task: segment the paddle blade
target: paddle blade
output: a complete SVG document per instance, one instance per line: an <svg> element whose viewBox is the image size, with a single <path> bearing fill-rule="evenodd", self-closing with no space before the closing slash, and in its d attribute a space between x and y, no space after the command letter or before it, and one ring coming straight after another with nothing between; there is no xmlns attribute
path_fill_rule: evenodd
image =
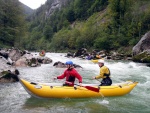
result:
<svg viewBox="0 0 150 113"><path fill-rule="evenodd" d="M99 92L99 88L97 88L90 86L82 86L89 90L96 92Z"/></svg>

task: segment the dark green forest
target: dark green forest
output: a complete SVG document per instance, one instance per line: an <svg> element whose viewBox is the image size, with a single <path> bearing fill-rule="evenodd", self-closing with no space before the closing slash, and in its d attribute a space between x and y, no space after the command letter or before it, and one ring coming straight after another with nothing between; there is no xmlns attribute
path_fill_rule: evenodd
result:
<svg viewBox="0 0 150 113"><path fill-rule="evenodd" d="M94 49L105 50L109 51L114 50L120 52L122 51L131 52L132 48L140 39L144 34L150 30L150 0L88 0L70 0L64 5L62 5L61 9L55 9L52 14L48 15L47 16L45 12L49 10L53 0L47 0L46 4L35 10L33 14L28 16L23 14L23 8L19 4L18 0L0 0L0 47L16 47L20 49L27 49L33 51L38 51L42 49L47 51L58 52L64 52L70 50L76 50L80 48L86 48L90 50Z"/></svg>
<svg viewBox="0 0 150 113"><path fill-rule="evenodd" d="M26 23L24 18L25 18L22 12L23 12L22 8L21 8L19 3L18 0L0 0L0 48L7 47L11 47L16 46L18 47L22 45L19 45L19 42L21 42L21 37L22 37L26 34L24 34L26 30L25 25Z"/></svg>

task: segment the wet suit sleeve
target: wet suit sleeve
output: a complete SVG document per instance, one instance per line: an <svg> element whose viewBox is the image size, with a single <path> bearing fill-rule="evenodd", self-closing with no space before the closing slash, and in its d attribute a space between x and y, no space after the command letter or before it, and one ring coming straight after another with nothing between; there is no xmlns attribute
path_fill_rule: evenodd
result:
<svg viewBox="0 0 150 113"><path fill-rule="evenodd" d="M62 75L58 76L57 75L57 79L64 79L66 76L66 69L65 71Z"/></svg>
<svg viewBox="0 0 150 113"><path fill-rule="evenodd" d="M99 75L96 76L95 79L99 79L104 77L104 72L102 68L101 67Z"/></svg>
<svg viewBox="0 0 150 113"><path fill-rule="evenodd" d="M96 76L95 79L105 78L104 75L105 74L107 69L106 66L104 66L100 68L100 72L99 75Z"/></svg>

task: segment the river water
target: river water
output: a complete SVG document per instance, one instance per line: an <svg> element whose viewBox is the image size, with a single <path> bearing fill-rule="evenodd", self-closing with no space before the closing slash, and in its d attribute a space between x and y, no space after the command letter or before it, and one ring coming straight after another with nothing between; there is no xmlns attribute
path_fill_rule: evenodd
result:
<svg viewBox="0 0 150 113"><path fill-rule="evenodd" d="M110 68L111 73L111 77L114 83L123 82L129 80L135 81L139 82L137 86L128 94L124 96L116 97L93 98L73 99L38 99L30 96L25 90L19 82L15 83L5 84L0 84L0 113L150 113L150 67L147 67L141 64L136 63L127 61L109 61L107 59L105 64ZM64 82L64 80L58 80L54 81L52 77L62 74L65 69L53 67L53 63L58 61L65 62L68 60L72 60L74 63L79 65L83 67L83 69L77 69L79 73L83 76L83 83L99 83L99 81L94 80L90 79L94 76L99 74L99 69L98 65L93 63L90 61L77 58L66 58L64 53L48 53L45 55L54 61L50 64L44 64L39 67L21 67L17 69L20 71L20 77L21 77L29 81L36 82L47 82L45 83L52 82Z"/></svg>

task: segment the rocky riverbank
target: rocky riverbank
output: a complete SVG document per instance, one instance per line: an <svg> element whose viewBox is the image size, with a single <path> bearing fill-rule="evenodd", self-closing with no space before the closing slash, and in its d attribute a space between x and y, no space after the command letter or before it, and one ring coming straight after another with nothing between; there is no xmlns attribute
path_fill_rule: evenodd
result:
<svg viewBox="0 0 150 113"><path fill-rule="evenodd" d="M41 65L42 64L47 64L52 63L52 59L49 58L45 56L46 53L44 51L44 55L42 55L33 54L27 51L22 51L16 48L12 48L10 49L0 49L0 82L14 82L18 81L17 75L19 75L19 70L18 72L17 67L22 67L20 66L29 67L36 67ZM103 50L94 50L91 52L89 52L86 48L82 48L73 53L69 52L67 53L66 57L73 57L71 58L77 57L88 60L92 60L104 58L106 59L117 60L130 60L136 62L143 63L148 66L150 66L150 31L144 35L138 43L134 46L132 50L132 54L124 54L124 52L119 53L115 51L107 52ZM61 67L65 68L66 67L64 64L64 63L57 61L59 62L55 62L53 66L57 67ZM83 68L79 65L75 64L74 68Z"/></svg>
<svg viewBox="0 0 150 113"><path fill-rule="evenodd" d="M121 52L113 51L108 51L110 52L102 50L101 51L99 50L94 50L90 52L85 48L82 48L78 50L74 53L68 52L66 56L67 57L77 57L89 60L94 59L94 60L97 59L103 58L107 59L116 60L129 60L135 62L142 63L148 66L150 66L150 31L146 33L136 45L132 48L132 52L130 54L126 54L127 51L119 51Z"/></svg>
<svg viewBox="0 0 150 113"><path fill-rule="evenodd" d="M27 51L22 51L16 48L12 48L10 49L0 49L0 81L1 83L6 82L14 82L18 81L18 79L17 75L19 75L19 70L18 72L17 67L36 67L41 65L42 64L47 64L52 63L52 59L48 58L49 57L44 57L39 55L35 55Z"/></svg>

